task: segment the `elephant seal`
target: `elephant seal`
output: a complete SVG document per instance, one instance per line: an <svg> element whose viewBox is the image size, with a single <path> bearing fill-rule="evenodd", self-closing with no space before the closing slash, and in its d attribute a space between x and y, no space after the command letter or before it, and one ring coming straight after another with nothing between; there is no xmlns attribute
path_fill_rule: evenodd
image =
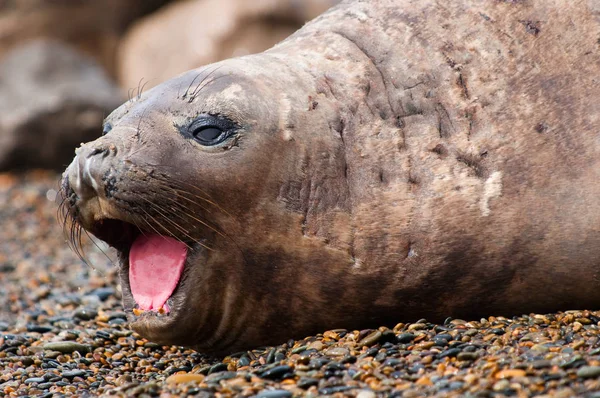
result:
<svg viewBox="0 0 600 398"><path fill-rule="evenodd" d="M375 0L342 2L267 52L225 61L182 74L146 92L118 108L106 119L103 136L76 149L76 157L64 174L62 193L68 219L118 249L123 299L133 329L153 342L190 346L207 353L223 353L300 337L330 328L364 328L421 318L468 317L599 306L600 302L600 268L597 257L600 244L600 61L598 12L585 1L534 0L494 1Z"/></svg>

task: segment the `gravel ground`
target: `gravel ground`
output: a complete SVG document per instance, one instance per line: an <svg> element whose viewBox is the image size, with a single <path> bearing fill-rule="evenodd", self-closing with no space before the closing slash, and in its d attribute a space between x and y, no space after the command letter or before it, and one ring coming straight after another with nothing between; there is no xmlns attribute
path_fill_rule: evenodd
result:
<svg viewBox="0 0 600 398"><path fill-rule="evenodd" d="M330 395L369 398L383 396L413 397L430 396L509 396L600 397L600 312L576 311L543 315L534 314L510 319L499 317L477 320L448 319L444 324L432 324L424 320L410 324L399 323L392 329L354 331L334 330L281 345L235 354L225 358L208 358L184 348L160 346L145 340L127 328L114 268L99 249L89 244L87 256L96 268L84 265L67 246L56 218L56 206L53 201L58 179L54 174L37 172L19 176L0 174L0 396L28 396L56 397L66 395L89 396L244 396L277 397Z"/></svg>

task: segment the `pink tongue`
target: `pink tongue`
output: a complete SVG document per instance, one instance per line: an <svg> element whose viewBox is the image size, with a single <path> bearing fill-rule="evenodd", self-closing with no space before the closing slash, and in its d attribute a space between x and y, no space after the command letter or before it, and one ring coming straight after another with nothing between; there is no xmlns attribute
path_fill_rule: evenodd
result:
<svg viewBox="0 0 600 398"><path fill-rule="evenodd" d="M172 238L154 234L152 235L142 235L137 238L130 249L129 258L129 278L131 291L136 302L142 310L159 310L172 294L178 283L184 268L184 264L187 254L187 249L186 245Z"/></svg>

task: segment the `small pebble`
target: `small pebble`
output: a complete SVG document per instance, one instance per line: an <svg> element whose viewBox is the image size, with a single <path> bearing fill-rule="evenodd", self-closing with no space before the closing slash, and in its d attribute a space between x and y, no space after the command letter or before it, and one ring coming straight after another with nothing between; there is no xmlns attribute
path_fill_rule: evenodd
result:
<svg viewBox="0 0 600 398"><path fill-rule="evenodd" d="M458 353L456 357L457 357L457 360L464 361L473 361L477 359L478 357L478 355L476 353L472 352L467 352L461 351L463 352Z"/></svg>
<svg viewBox="0 0 600 398"><path fill-rule="evenodd" d="M518 369L505 369L507 370L502 370L497 373L496 372L495 378L499 379L503 379L517 377L523 377L527 374L524 370Z"/></svg>
<svg viewBox="0 0 600 398"><path fill-rule="evenodd" d="M185 383L194 382L199 383L205 380L205 376L201 374L183 373L185 374L175 374L170 376L166 379L166 383L172 383L176 384L181 383Z"/></svg>
<svg viewBox="0 0 600 398"><path fill-rule="evenodd" d="M592 378L600 376L600 366L582 366L582 367L578 369L577 373L576 373L578 377L585 378Z"/></svg>
<svg viewBox="0 0 600 398"><path fill-rule="evenodd" d="M309 387L318 385L319 381L319 380L315 378L303 377L298 380L297 385L299 387L305 389L309 388Z"/></svg>
<svg viewBox="0 0 600 398"><path fill-rule="evenodd" d="M504 379L499 381L498 381L493 385L492 389L497 392L505 390L509 388L510 387L510 383L508 380Z"/></svg>
<svg viewBox="0 0 600 398"><path fill-rule="evenodd" d="M266 371L261 374L261 377L267 379L276 379L280 378L287 373L288 373L294 370L290 366L284 365L280 365L282 366L277 366Z"/></svg>
<svg viewBox="0 0 600 398"><path fill-rule="evenodd" d="M78 352L81 354L85 354L91 352L91 347L88 345L80 344L75 342L69 341L64 341L62 342L51 342L47 343L42 346L44 350L55 351L62 353L69 353Z"/></svg>
<svg viewBox="0 0 600 398"><path fill-rule="evenodd" d="M381 337L382 337L382 333L378 330L376 330L368 335L368 336L364 337L359 343L360 346L371 346L378 342Z"/></svg>
<svg viewBox="0 0 600 398"><path fill-rule="evenodd" d="M293 395L290 391L282 390L264 390L256 395L255 397L258 398L285 398L292 397Z"/></svg>
<svg viewBox="0 0 600 398"><path fill-rule="evenodd" d="M376 394L374 391L368 390L361 390L356 394L356 398L376 398Z"/></svg>

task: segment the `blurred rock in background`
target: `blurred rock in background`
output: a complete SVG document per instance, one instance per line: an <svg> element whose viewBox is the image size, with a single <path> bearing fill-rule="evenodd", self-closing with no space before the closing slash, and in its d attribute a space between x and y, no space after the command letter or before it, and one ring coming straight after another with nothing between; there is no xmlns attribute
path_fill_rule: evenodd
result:
<svg viewBox="0 0 600 398"><path fill-rule="evenodd" d="M125 87L136 87L142 75L148 82L147 87L153 86L187 70L223 59L260 52L271 47L296 31L307 21L315 17L335 4L335 0L194 0L174 3L136 23L126 35L119 49L117 70L120 83Z"/></svg>
<svg viewBox="0 0 600 398"><path fill-rule="evenodd" d="M95 58L110 74L114 76L116 51L122 36L133 21L156 10L170 0L104 0L100 1L88 0L0 0L0 60L9 51L32 39L41 38L51 38L68 43L86 54Z"/></svg>
<svg viewBox="0 0 600 398"><path fill-rule="evenodd" d="M108 0L99 1L78 0L0 0L0 171L36 168L63 169L72 157L74 148L81 142L100 136L102 118L126 99L128 90L137 88L140 80L147 82L146 88L157 84L186 70L226 58L263 51L285 38L311 19L333 5L337 0Z"/></svg>
<svg viewBox="0 0 600 398"><path fill-rule="evenodd" d="M99 134L103 118L123 100L121 92L97 63L63 43L44 39L37 39L8 52L0 62L0 170L39 168L62 169L69 164L74 155L73 150L80 142L95 139Z"/></svg>

